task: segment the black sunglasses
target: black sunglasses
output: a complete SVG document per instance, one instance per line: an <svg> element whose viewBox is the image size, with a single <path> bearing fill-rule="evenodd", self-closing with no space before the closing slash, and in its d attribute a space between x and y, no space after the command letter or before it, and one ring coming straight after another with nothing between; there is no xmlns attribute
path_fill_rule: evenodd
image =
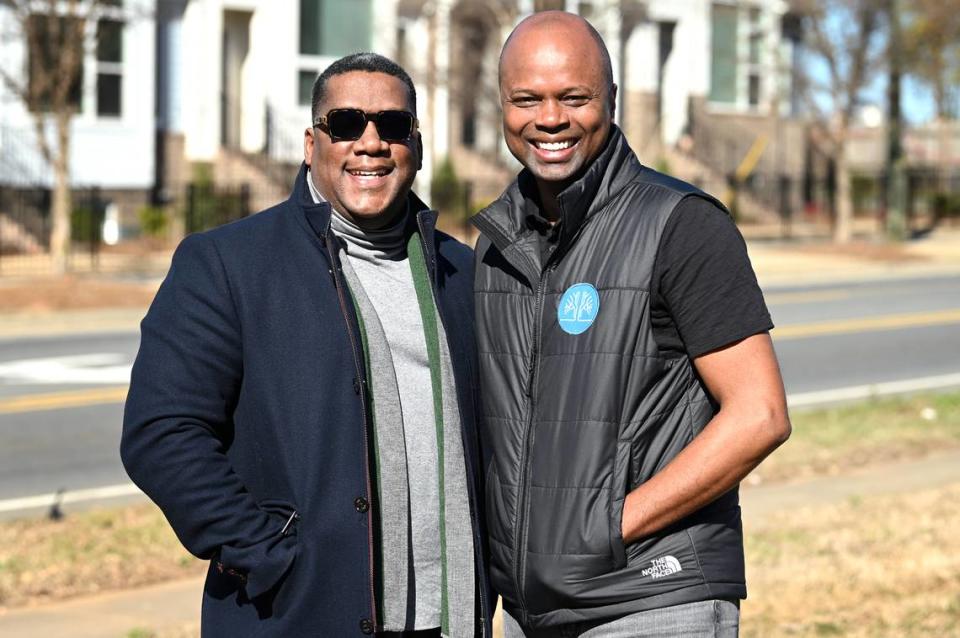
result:
<svg viewBox="0 0 960 638"><path fill-rule="evenodd" d="M342 141L354 141L360 139L364 132L368 121L374 121L379 137L383 140L389 142L403 142L409 140L418 126L418 121L411 112L399 110L386 110L375 113L367 113L360 109L348 108L332 109L325 115L318 118L314 123L314 127L319 128L328 134L333 142Z"/></svg>

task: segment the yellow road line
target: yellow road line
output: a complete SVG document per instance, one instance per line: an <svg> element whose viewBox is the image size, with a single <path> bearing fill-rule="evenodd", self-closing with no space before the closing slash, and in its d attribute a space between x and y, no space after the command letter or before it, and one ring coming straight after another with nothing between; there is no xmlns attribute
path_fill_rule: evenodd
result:
<svg viewBox="0 0 960 638"><path fill-rule="evenodd" d="M833 290L831 291L819 291L784 293L773 293L764 296L766 303L782 305L796 303L808 303L839 300L849 298L851 293L845 290Z"/></svg>
<svg viewBox="0 0 960 638"><path fill-rule="evenodd" d="M7 414L43 411L106 404L120 403L124 401L128 390L127 386L107 387L65 392L36 394L9 398L0 400L0 414Z"/></svg>
<svg viewBox="0 0 960 638"><path fill-rule="evenodd" d="M834 335L912 327L919 327L960 323L960 308L922 313L909 313L866 318L858 318L782 326L772 330L773 339L780 341L815 336ZM0 399L0 414L7 414L62 409L95 405L120 403L124 401L128 390L127 385L56 393L45 393Z"/></svg>
<svg viewBox="0 0 960 638"><path fill-rule="evenodd" d="M940 311L917 313L909 313L866 318L859 318L818 322L813 323L783 326L772 330L773 339L780 340L795 339L813 336L845 334L871 331L886 330L910 327L919 327L960 323L960 308Z"/></svg>

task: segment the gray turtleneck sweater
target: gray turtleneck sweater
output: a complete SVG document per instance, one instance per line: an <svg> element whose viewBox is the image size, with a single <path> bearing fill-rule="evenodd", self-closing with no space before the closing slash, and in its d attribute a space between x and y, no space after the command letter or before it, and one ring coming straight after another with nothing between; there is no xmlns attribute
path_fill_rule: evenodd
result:
<svg viewBox="0 0 960 638"><path fill-rule="evenodd" d="M379 449L379 455L396 454L405 456L410 504L409 518L411 598L407 606L407 628L422 629L439 627L441 623L441 557L437 437L430 369L421 313L406 250L406 214L392 226L378 231L368 231L361 229L334 210L331 219L331 229L344 243L349 264L380 319L394 364L403 426L405 449ZM310 177L307 181L315 202L324 201ZM382 499L391 498L391 485L387 482L381 486Z"/></svg>

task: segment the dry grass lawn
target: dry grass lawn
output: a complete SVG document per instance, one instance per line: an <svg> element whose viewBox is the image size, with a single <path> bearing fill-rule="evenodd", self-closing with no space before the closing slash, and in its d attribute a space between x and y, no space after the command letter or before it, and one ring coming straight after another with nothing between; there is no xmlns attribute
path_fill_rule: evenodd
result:
<svg viewBox="0 0 960 638"><path fill-rule="evenodd" d="M62 521L26 520L7 522L0 525L0 609L137 586L204 573L206 566L183 549L158 509L152 503L137 506L75 514Z"/></svg>
<svg viewBox="0 0 960 638"><path fill-rule="evenodd" d="M116 281L107 279L68 276L63 278L40 277L32 279L4 281L0 282L0 313L38 313L109 308L147 308L156 293L157 282Z"/></svg>
<svg viewBox="0 0 960 638"><path fill-rule="evenodd" d="M880 399L864 403L821 410L795 411L791 414L793 432L789 440L748 477L747 484L773 483L806 479L818 476L840 475L853 469L903 460L919 458L936 451L960 447L960 392L943 394Z"/></svg>
<svg viewBox="0 0 960 638"><path fill-rule="evenodd" d="M761 526L749 529L746 541L748 580L751 597L742 606L742 635L746 638L835 636L880 638L947 637L960 635L960 483L949 487L902 496L855 500L841 505L789 511L765 518Z"/></svg>

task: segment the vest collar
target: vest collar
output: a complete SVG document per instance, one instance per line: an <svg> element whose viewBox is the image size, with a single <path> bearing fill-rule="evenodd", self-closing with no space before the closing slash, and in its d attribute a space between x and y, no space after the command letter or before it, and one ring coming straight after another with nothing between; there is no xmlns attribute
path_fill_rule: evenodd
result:
<svg viewBox="0 0 960 638"><path fill-rule="evenodd" d="M636 176L641 166L625 137L617 126L613 125L604 149L581 177L565 189L558 197L561 224L561 235L557 251L561 254L567 250L586 221L598 212ZM537 206L536 184L529 170L523 169L501 198L472 218L471 222L505 255L517 255L519 267L527 274L538 273L544 264L539 263L536 233L525 224L529 206Z"/></svg>

